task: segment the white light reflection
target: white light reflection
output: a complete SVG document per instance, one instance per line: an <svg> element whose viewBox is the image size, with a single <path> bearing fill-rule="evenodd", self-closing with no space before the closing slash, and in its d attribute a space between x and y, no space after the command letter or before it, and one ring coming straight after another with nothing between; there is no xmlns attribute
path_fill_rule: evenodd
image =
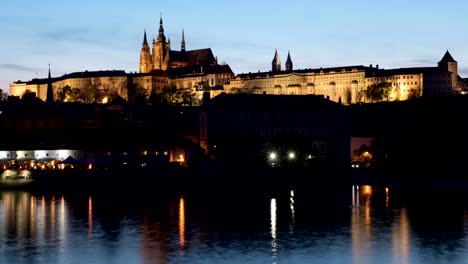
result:
<svg viewBox="0 0 468 264"><path fill-rule="evenodd" d="M60 200L60 206L59 225L59 233L60 241L63 243L66 239L66 213L65 200L63 196L63 194Z"/></svg>
<svg viewBox="0 0 468 264"><path fill-rule="evenodd" d="M291 190L290 193L290 203L291 217L291 221L290 232L293 233L295 224L295 207L294 194L294 190Z"/></svg>
<svg viewBox="0 0 468 264"><path fill-rule="evenodd" d="M353 184L352 189L352 207L360 207L359 192L359 186L354 186Z"/></svg>
<svg viewBox="0 0 468 264"><path fill-rule="evenodd" d="M277 244L276 240L277 234L277 210L276 199L271 199L270 208L270 215L271 231L272 243L271 241L272 253L272 259L273 259L272 263L277 263Z"/></svg>

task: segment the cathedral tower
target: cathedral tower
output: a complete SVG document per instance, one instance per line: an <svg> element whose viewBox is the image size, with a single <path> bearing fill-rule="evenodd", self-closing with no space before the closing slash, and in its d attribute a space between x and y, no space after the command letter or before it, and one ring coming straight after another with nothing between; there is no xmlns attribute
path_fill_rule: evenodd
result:
<svg viewBox="0 0 468 264"><path fill-rule="evenodd" d="M147 73L151 72L153 68L151 54L150 49L147 42L146 29L144 33L144 38L143 42L142 47L140 58L140 73Z"/></svg>
<svg viewBox="0 0 468 264"><path fill-rule="evenodd" d="M274 58L272 62L272 71L274 72L281 71L281 62L278 55L277 50L275 50L275 53Z"/></svg>
<svg viewBox="0 0 468 264"><path fill-rule="evenodd" d="M293 69L293 63L291 59L289 51L288 50L288 54L287 59L285 65L285 70L288 71L292 71Z"/></svg>
<svg viewBox="0 0 468 264"><path fill-rule="evenodd" d="M169 66L170 41L166 41L166 36L165 38L164 31L162 17L160 19L159 33L156 41L153 40L153 69L160 70L166 70L170 67Z"/></svg>

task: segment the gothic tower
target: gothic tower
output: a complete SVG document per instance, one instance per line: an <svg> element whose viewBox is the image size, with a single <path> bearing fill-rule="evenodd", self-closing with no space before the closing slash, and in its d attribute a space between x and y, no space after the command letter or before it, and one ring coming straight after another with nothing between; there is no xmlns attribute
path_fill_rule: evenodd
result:
<svg viewBox="0 0 468 264"><path fill-rule="evenodd" d="M182 30L182 35L181 48L181 52L185 52L186 51L185 47L185 43L184 30Z"/></svg>
<svg viewBox="0 0 468 264"><path fill-rule="evenodd" d="M275 50L275 53L274 58L272 62L272 71L274 72L281 71L281 62L278 55L277 50Z"/></svg>
<svg viewBox="0 0 468 264"><path fill-rule="evenodd" d="M54 102L53 93L52 82L50 70L50 65L49 63L49 68L48 79L47 86L46 103L49 104L53 104Z"/></svg>
<svg viewBox="0 0 468 264"><path fill-rule="evenodd" d="M287 59L285 65L285 70L288 71L292 71L293 69L293 63L291 59L289 51L288 50L288 54Z"/></svg>
<svg viewBox="0 0 468 264"><path fill-rule="evenodd" d="M166 70L170 67L169 66L170 41L166 41L166 36L165 38L164 31L162 17L160 19L159 33L156 41L153 40L153 69L160 70Z"/></svg>
<svg viewBox="0 0 468 264"><path fill-rule="evenodd" d="M153 68L151 54L150 49L147 42L146 29L144 33L144 38L143 42L142 47L140 58L140 73L147 73L151 72Z"/></svg>

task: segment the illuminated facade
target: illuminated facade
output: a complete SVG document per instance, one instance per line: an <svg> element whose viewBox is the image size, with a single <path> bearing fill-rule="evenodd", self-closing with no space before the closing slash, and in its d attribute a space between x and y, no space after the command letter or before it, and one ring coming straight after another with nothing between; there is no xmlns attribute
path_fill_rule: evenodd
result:
<svg viewBox="0 0 468 264"><path fill-rule="evenodd" d="M181 51L171 50L171 40L165 38L162 18L160 18L159 30L157 38L152 40L152 54L148 43L145 30L140 57L140 73L148 73L154 70L167 70L171 68L177 68L198 65L212 66L217 65L217 61L210 48L194 50L186 50L185 35L183 30L182 32Z"/></svg>
<svg viewBox="0 0 468 264"><path fill-rule="evenodd" d="M458 68L457 63L447 50L437 67L404 68L385 70L378 67L366 66L347 66L330 68L308 69L294 70L289 51L285 71L281 71L280 60L276 51L272 63L272 71L266 72L240 74L235 77L225 89L228 93L242 93L288 95L321 95L333 101L348 104L370 101L364 95L365 89L371 85L386 82L391 84L388 101L400 101L424 95L461 93L464 89L465 85L462 78L458 74Z"/></svg>

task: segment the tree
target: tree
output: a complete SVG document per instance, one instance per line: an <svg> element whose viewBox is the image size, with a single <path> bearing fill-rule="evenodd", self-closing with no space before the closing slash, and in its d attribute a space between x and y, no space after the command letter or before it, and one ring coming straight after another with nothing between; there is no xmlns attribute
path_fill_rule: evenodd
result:
<svg viewBox="0 0 468 264"><path fill-rule="evenodd" d="M377 84L373 84L367 87L364 91L364 96L368 99L373 102L378 102L384 100L388 100L392 86L393 85L389 82L382 82Z"/></svg>
<svg viewBox="0 0 468 264"><path fill-rule="evenodd" d="M127 82L127 94L128 102L132 104L146 104L147 102L147 91L142 87L130 81L131 82Z"/></svg>

